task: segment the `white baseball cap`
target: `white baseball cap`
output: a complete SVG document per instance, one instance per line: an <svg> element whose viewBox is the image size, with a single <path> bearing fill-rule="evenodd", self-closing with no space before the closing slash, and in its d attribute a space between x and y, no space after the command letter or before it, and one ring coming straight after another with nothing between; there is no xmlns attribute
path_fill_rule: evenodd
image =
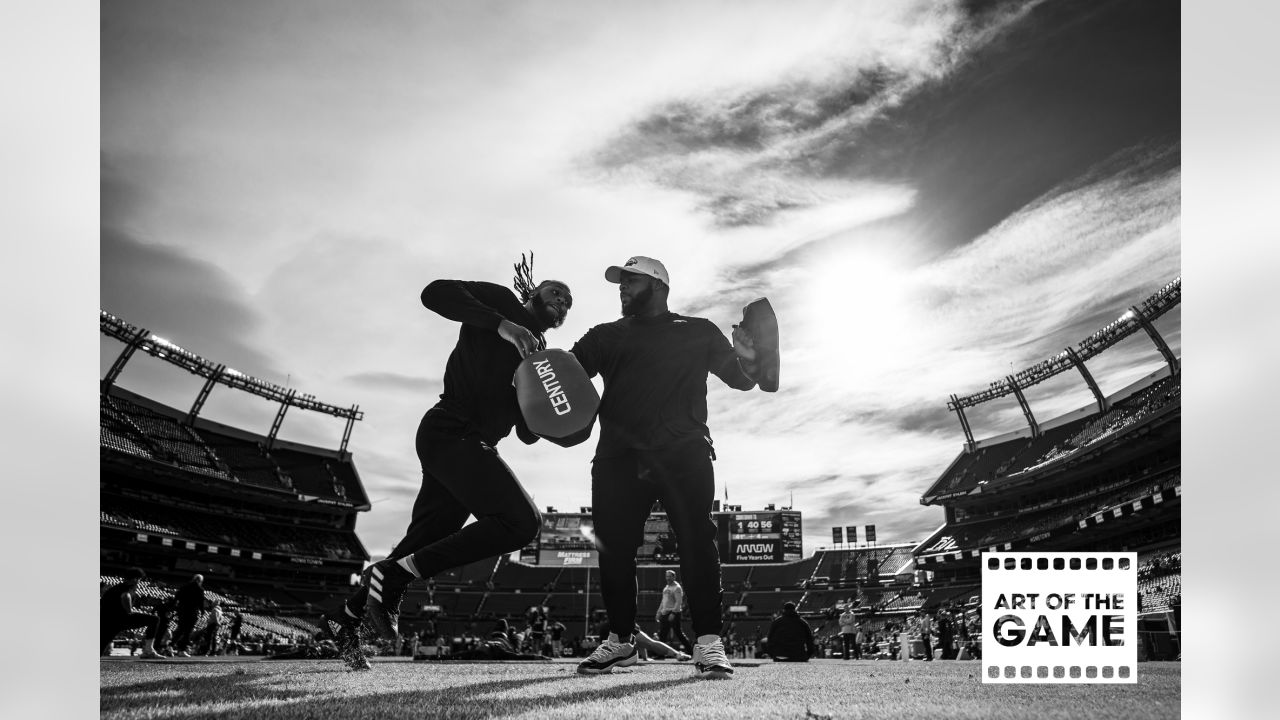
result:
<svg viewBox="0 0 1280 720"><path fill-rule="evenodd" d="M623 272L631 272L645 275L655 278L670 286L670 282L667 270L661 262L655 259L643 256L633 256L626 261L623 266L611 266L606 269L605 276L606 280L613 283L619 283Z"/></svg>

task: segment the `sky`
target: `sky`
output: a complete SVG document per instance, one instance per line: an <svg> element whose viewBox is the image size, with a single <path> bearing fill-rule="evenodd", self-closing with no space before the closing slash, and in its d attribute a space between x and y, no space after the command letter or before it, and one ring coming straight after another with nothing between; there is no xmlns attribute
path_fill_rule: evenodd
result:
<svg viewBox="0 0 1280 720"><path fill-rule="evenodd" d="M417 295L434 278L509 283L522 253L534 253L533 277L568 282L576 305L548 345L567 348L590 327L618 318L617 288L603 280L604 268L638 254L661 258L671 273L673 311L710 318L727 334L748 301L767 296L782 322L782 386L778 393L740 393L709 380L710 426L717 450L716 497L752 510L771 502L803 511L806 553L831 542L830 526L876 524L880 543L921 541L943 522L942 511L918 500L960 451L965 437L945 403L1075 344L1181 273L1180 9L1177 3L1111 2L585 2L208 2L134 0L101 5L101 308L210 359L363 414L349 447L373 504L356 531L375 557L399 540L421 477L412 442L420 415L435 402L457 327L421 307ZM589 463L595 439L570 449L509 439L498 447L539 506L571 510L590 504ZM202 381L150 357L134 357L118 384L180 409L190 408ZM1141 332L1088 364L1108 394L1161 367L1163 359ZM265 434L278 408L262 399L218 388L203 416ZM1039 421L1088 405L1093 398L1077 374L1067 373L1026 392ZM342 421L294 410L283 423L283 439L336 448ZM1017 401L1009 397L967 413L979 439L1024 427ZM1155 325L1180 356L1181 311L1173 310ZM121 350L119 342L100 338L102 374Z"/></svg>

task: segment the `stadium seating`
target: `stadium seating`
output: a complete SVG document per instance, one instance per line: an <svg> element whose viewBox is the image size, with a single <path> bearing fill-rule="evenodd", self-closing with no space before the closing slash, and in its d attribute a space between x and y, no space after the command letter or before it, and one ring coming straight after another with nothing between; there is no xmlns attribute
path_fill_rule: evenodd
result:
<svg viewBox="0 0 1280 720"><path fill-rule="evenodd" d="M286 491L347 501L357 505L367 502L353 465L348 461L280 447L268 449L262 440L248 440L212 430L200 430L179 419L177 411L171 416L121 396L102 394L100 398L100 444L106 449L177 466L188 472L274 491Z"/></svg>

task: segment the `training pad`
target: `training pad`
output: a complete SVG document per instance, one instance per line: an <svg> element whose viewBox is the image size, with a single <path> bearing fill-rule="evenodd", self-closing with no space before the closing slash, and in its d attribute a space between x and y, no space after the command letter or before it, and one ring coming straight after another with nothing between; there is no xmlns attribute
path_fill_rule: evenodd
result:
<svg viewBox="0 0 1280 720"><path fill-rule="evenodd" d="M558 349L547 349L526 357L516 369L513 380L519 405L527 426L536 435L563 447L568 447L581 443L589 437L599 406L599 396L586 372L571 353Z"/></svg>
<svg viewBox="0 0 1280 720"><path fill-rule="evenodd" d="M757 377L760 389L766 392L776 392L779 387L780 367L779 330L777 317L767 298L759 298L743 308L743 319L739 325L752 336L757 356L756 361L758 365Z"/></svg>

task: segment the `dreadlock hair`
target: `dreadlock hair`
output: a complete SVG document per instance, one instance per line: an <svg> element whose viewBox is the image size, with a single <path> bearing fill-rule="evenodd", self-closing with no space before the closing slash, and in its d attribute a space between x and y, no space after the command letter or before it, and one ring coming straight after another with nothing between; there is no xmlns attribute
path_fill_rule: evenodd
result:
<svg viewBox="0 0 1280 720"><path fill-rule="evenodd" d="M519 296L522 303L528 302L533 295L542 287L549 284L556 284L566 287L565 283L555 280L545 280L540 283L535 284L532 276L533 252L530 251L527 260L523 252L520 263L513 265L516 273L513 279L513 286Z"/></svg>
<svg viewBox="0 0 1280 720"><path fill-rule="evenodd" d="M517 292L522 303L528 302L536 291L536 287L533 282L531 269L533 260L533 254L531 250L527 260L523 252L521 256L521 262L513 266L516 272L514 279L514 288Z"/></svg>

